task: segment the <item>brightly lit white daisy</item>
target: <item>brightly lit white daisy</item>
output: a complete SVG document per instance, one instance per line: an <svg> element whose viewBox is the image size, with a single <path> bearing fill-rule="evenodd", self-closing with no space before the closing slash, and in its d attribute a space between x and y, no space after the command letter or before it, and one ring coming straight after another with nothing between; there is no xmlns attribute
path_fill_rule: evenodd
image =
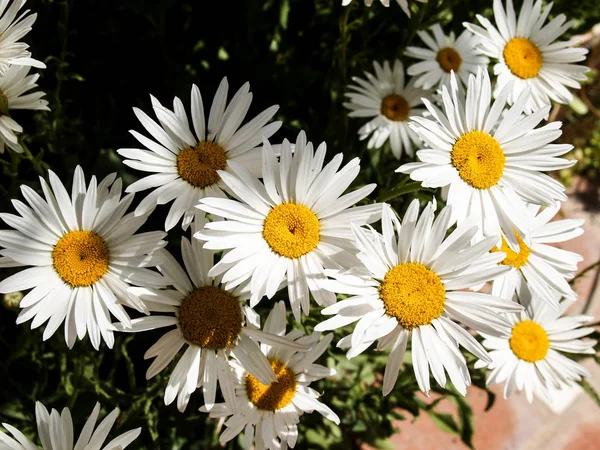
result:
<svg viewBox="0 0 600 450"><path fill-rule="evenodd" d="M36 82L40 74L28 75L30 67L26 66L11 66L0 79L0 153L3 153L5 145L15 152L19 153L23 152L23 147L19 144L17 134L23 133L23 128L12 118L10 112L14 110L44 110L49 111L48 102L42 98L46 93L39 91L26 93L37 87Z"/></svg>
<svg viewBox="0 0 600 450"><path fill-rule="evenodd" d="M491 363L480 361L476 362L475 368L486 367L491 369L487 381L488 385L505 382L504 397L506 398L515 390L524 390L530 403L534 393L548 397L546 387L559 389L574 385L583 378L591 375L585 368L562 353L577 354L595 354L594 347L596 340L580 340L594 331L594 327L580 327L586 323L592 321L594 317L581 315L571 316L563 316L564 312L572 302L564 299L558 310L549 307L546 301L538 300L535 299L533 311L507 316L511 326L506 330L508 337L503 338L484 335L483 345L490 350Z"/></svg>
<svg viewBox="0 0 600 450"><path fill-rule="evenodd" d="M104 443L119 414L119 409L115 408L94 430L100 411L100 403L97 403L82 429L79 438L75 441L71 411L65 407L60 413L53 408L50 413L42 403L36 401L36 416L38 435L43 450L122 450L129 446L141 433L141 428L132 429L116 437L106 444ZM31 441L19 430L7 423L2 423L3 427L7 429L13 437L0 432L0 450L39 450L38 446Z"/></svg>
<svg viewBox="0 0 600 450"><path fill-rule="evenodd" d="M409 18L411 15L410 10L408 4L409 0L396 0L399 5L405 13ZM390 0L380 0L381 4L386 7L389 7L390 3ZM346 6L350 4L353 0L342 0L342 6ZM369 7L373 4L373 0L364 0L364 4ZM427 0L415 0L423 3L427 3Z"/></svg>
<svg viewBox="0 0 600 450"><path fill-rule="evenodd" d="M167 203L174 200L165 222L165 230L171 229L183 218L182 227L186 229L194 216L194 207L202 197L226 197L222 190L223 185L218 170L229 171L227 163L232 160L259 177L261 168L261 149L257 147L262 141L263 136L270 137L280 128L282 122L267 123L274 115L279 106L271 106L240 127L249 109L253 96L249 89L249 83L244 84L236 93L227 106L228 81L225 77L221 82L213 100L208 117L205 113L200 90L193 84L191 94L191 107L192 131L182 102L175 97L172 111L161 105L156 98L151 97L154 111L158 119L158 124L138 108L134 108L135 114L147 131L155 140L150 139L132 130L132 135L149 150L135 149L119 149L117 153L126 158L123 163L135 169L154 173L135 182L127 188L126 192L136 192L155 188L137 207L135 213L139 215L152 211L156 205Z"/></svg>
<svg viewBox="0 0 600 450"><path fill-rule="evenodd" d="M20 10L26 2L26 0L2 0L0 3L0 77L5 75L6 72L11 65L20 66L32 66L38 68L46 68L45 64L40 61L31 58L31 53L28 51L29 45L23 42L19 42L31 29L37 18L37 14L28 14L29 10L24 11L21 15L17 16Z"/></svg>
<svg viewBox="0 0 600 450"><path fill-rule="evenodd" d="M511 244L504 236L500 245L491 251L503 251L507 257L500 263L511 267L511 271L495 279L493 283L492 294L502 298L511 299L515 293L521 298L531 297L533 292L537 293L540 299L548 301L553 308L558 309L558 299L563 296L574 301L578 297L566 280L572 278L579 262L583 259L581 255L552 246L547 245L566 241L582 234L584 229L580 228L584 221L573 219L550 221L560 209L560 204L543 209L538 215L540 207L535 205L528 205L528 224L529 234L522 237L516 234L517 244Z"/></svg>
<svg viewBox="0 0 600 450"><path fill-rule="evenodd" d="M502 230L514 242L514 229L521 235L526 235L526 202L541 205L553 205L556 200L566 200L565 189L561 183L541 172L571 167L577 161L557 158L573 148L567 144L550 144L562 134L560 122L554 122L535 128L549 112L549 105L528 116L521 114L529 95L526 89L510 109L504 110L511 87L507 85L491 106L491 82L486 70L480 69L476 77L470 76L466 96L460 93L456 77L451 75L451 86L442 86L443 112L425 99L425 103L432 118L414 117L412 127L429 148L417 152L418 162L404 164L397 171L409 174L412 179L420 181L424 187L443 188L454 217L460 224L468 215L478 218L481 232L486 236L500 236Z"/></svg>
<svg viewBox="0 0 600 450"><path fill-rule="evenodd" d="M420 140L414 132L407 125L410 116L422 115L424 111L422 97L426 97L430 93L422 89L414 87L411 81L405 86L404 68L401 61L396 60L392 69L388 61L384 62L382 67L378 62L374 62L375 75L365 71L365 79L358 77L353 77L354 85L349 85L348 90L353 91L345 94L351 102L343 103L345 107L351 110L349 117L367 117L372 119L358 130L359 139L363 140L369 137L368 148L379 148L389 139L391 149L396 158L400 158L404 150L409 156L413 156L413 146L420 147Z"/></svg>
<svg viewBox="0 0 600 450"><path fill-rule="evenodd" d="M36 328L47 322L43 335L44 340L49 339L64 321L65 339L70 349L78 338L82 340L87 333L94 348L98 349L102 338L111 349L114 342L110 312L126 327L132 325L123 305L146 311L143 303L127 290L131 285L157 287L165 286L166 282L160 274L148 268L157 264L151 253L167 244L162 240L167 234L160 231L135 234L148 218L125 213L133 199L133 193L121 199L122 184L115 174L111 174L98 183L93 175L87 188L83 171L79 165L75 170L71 196L56 174L49 170L49 185L40 177L44 198L26 185L21 185L21 191L29 206L18 200L13 200L13 204L19 215L1 213L0 218L15 230L0 230L0 254L13 260L20 266L33 266L0 281L0 293L9 293L34 288L19 302L22 310L17 319L19 324L32 319L31 327Z"/></svg>
<svg viewBox="0 0 600 450"><path fill-rule="evenodd" d="M419 217L419 202L416 198L411 203L401 223L387 204L383 209L382 224L383 236L372 229L353 227L359 252L358 257L363 264L348 271L328 272L334 279L325 286L334 292L352 296L322 310L323 315L336 315L316 326L317 331L333 330L358 321L352 334L339 341L337 347L350 348L346 356L351 358L361 353L378 340L377 350L391 350L384 374L383 394L387 395L394 388L410 337L413 366L419 387L427 395L430 389L429 369L440 386L446 386L446 371L451 382L464 396L470 379L465 359L459 350L459 345L486 361L487 353L475 339L454 320L477 330L484 330L494 335L501 335L508 324L500 313L518 311L523 308L516 303L505 301L491 295L463 290L493 279L506 272L509 268L497 264L505 255L489 252L497 239L491 237L469 245L478 228L472 220L458 226L446 239L446 233L452 224L450 207L444 208L434 221L434 205L430 202Z"/></svg>
<svg viewBox="0 0 600 450"><path fill-rule="evenodd" d="M213 265L214 253L203 248L198 240L189 241L183 236L180 247L186 270L165 250L160 251L161 263L158 268L172 283L176 290L163 290L143 288L130 289L143 300L151 312L173 313L169 315L152 315L132 320L131 329L115 324L120 331L136 332L176 326L164 334L144 355L144 359L155 358L146 373L146 378L150 379L167 367L176 356L181 355L170 377L164 396L165 405L171 404L177 397L177 408L183 412L187 406L190 396L197 388L202 387L207 410L211 409L215 401L218 381L225 400L231 404L234 397L234 375L229 365L231 355L235 356L241 365L265 385L277 379L269 363L259 348L260 342L296 350L306 350L307 348L278 336L260 331L260 316L244 304L249 296L243 290L231 291L224 288L217 278L209 277L208 272ZM198 214L192 226L193 234L205 225L205 219Z"/></svg>
<svg viewBox="0 0 600 450"><path fill-rule="evenodd" d="M306 141L306 133L300 132L296 141L294 153L286 140L282 145L280 161L276 156L270 144L265 140L263 147L263 184L235 161L229 161L228 171L218 172L224 183L239 201L219 198L203 198L198 208L228 219L209 223L194 236L206 242L204 248L216 250L230 250L209 272L210 277L223 274L222 281L228 290L248 280L251 294L250 306L254 307L265 294L269 299L287 282L290 303L296 320L300 320L301 310L309 314L309 291L319 305L329 305L335 303L335 295L322 289L321 283L326 280L324 269L354 264L352 235L350 224L364 225L378 220L381 214L381 205L375 204L350 208L373 191L375 184L369 184L349 193L342 195L360 172L359 159L355 158L338 171L344 155L338 154L323 168L326 146L323 142L314 152L312 143Z"/></svg>
<svg viewBox="0 0 600 450"><path fill-rule="evenodd" d="M278 302L269 315L265 324L264 331L281 336L310 347L308 352L299 352L272 347L262 344L261 348L277 376L277 381L268 386L263 384L239 364L234 364L236 375L235 396L234 403L227 402L215 405L210 414L211 417L228 418L224 424L227 428L221 435L219 439L222 444L228 442L244 431L244 449L257 449L280 450L295 446L298 435L297 425L301 415L315 411L339 425L339 418L329 407L319 401L320 394L308 386L311 382L336 374L335 370L313 363L327 350L333 335L322 336L319 332L305 337L302 330L294 330L286 335L286 319L284 302Z"/></svg>
<svg viewBox="0 0 600 450"><path fill-rule="evenodd" d="M570 28L574 21L565 22L566 18L563 13L558 15L544 26L551 9L551 2L542 13L542 0L525 0L517 18L511 0L507 0L505 11L501 0L494 0L494 13L496 28L487 18L476 15L483 28L474 24L464 23L467 28L481 38L480 50L486 55L499 61L494 67L494 72L497 76L495 91L495 97L512 81L512 87L508 96L508 104L513 104L525 89L530 88L532 94L524 105L524 112L531 113L554 101L565 104L571 101L572 95L568 88L580 88L579 81L585 80L588 67L574 63L584 60L588 50L583 48L570 48L572 44L568 41L554 41Z"/></svg>
<svg viewBox="0 0 600 450"><path fill-rule="evenodd" d="M463 31L457 40L453 31L449 36L445 36L439 22L432 26L432 35L425 31L418 31L417 33L428 48L408 46L405 52L407 56L423 60L408 67L407 73L415 78L415 86L427 89L438 87L444 84L449 84L451 71L455 73L466 87L469 75L477 73L478 65L486 66L489 62L488 58L479 54L476 47L480 39L467 30Z"/></svg>

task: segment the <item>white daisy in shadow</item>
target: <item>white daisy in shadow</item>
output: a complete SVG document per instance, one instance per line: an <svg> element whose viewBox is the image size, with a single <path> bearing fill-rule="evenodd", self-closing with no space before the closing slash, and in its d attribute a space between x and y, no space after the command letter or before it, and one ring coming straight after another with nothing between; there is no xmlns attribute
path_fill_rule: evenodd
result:
<svg viewBox="0 0 600 450"><path fill-rule="evenodd" d="M19 303L22 310L17 319L18 325L32 319L31 328L36 328L47 322L43 335L44 341L52 336L64 321L65 340L70 349L78 338L83 339L87 333L94 348L98 349L102 339L111 349L115 341L110 316L111 312L126 328L132 325L123 304L141 311L147 310L141 300L127 290L131 285L155 287L164 287L167 283L160 274L149 269L157 264L152 252L164 246L166 233L160 231L135 234L148 217L125 214L133 199L133 194L121 198L122 184L114 172L98 183L93 175L87 187L83 170L78 165L75 170L71 195L67 191L56 174L49 170L49 185L40 177L44 198L26 185L21 185L21 191L28 204L13 199L13 204L19 215L1 213L0 218L14 230L0 230L0 255L10 258L2 263L11 266L32 266L0 281L0 294L32 289Z"/></svg>
<svg viewBox="0 0 600 450"><path fill-rule="evenodd" d="M36 82L40 74L28 75L30 67L26 66L11 66L0 79L0 153L4 152L5 146L18 153L22 153L24 148L19 144L17 135L23 132L23 128L11 116L11 111L18 110L42 110L49 111L48 102L42 98L46 93L39 91L26 93L38 86Z"/></svg>
<svg viewBox="0 0 600 450"><path fill-rule="evenodd" d="M133 168L153 174L138 180L127 188L126 192L137 192L155 188L136 208L135 213L139 215L152 211L157 205L173 201L165 222L165 231L172 228L183 218L182 225L185 230L194 217L194 207L202 197L226 197L222 190L223 186L218 170L229 171L227 163L233 161L258 176L261 169L261 149L257 147L262 141L263 136L270 137L280 128L281 122L268 123L279 107L272 105L241 127L254 96L249 90L249 83L244 84L236 93L227 106L228 81L225 77L221 82L214 97L208 117L205 113L201 93L197 86L193 85L191 93L191 106L192 132L184 106L178 98L174 99L172 112L151 96L154 111L158 119L158 124L138 108L134 108L134 113L146 130L155 140L150 139L135 131L130 132L146 149L119 149L117 153L126 158L123 163Z"/></svg>
<svg viewBox="0 0 600 450"><path fill-rule="evenodd" d="M353 228L362 265L348 271L328 272L333 278L326 286L333 292L352 296L324 309L321 313L335 316L315 326L316 331L332 330L357 322L353 332L338 342L337 347L350 348L346 356L351 358L363 352L379 339L377 350L391 350L384 374L383 395L389 394L395 385L410 337L413 367L419 387L426 395L430 389L430 370L438 384L444 388L447 380L446 371L451 382L460 393L465 395L470 378L465 359L459 349L459 345L484 360L489 360L486 352L473 336L453 320L476 330L502 336L508 322L500 312L514 312L523 309L520 305L500 299L491 295L464 290L493 279L506 272L509 268L497 265L504 254L489 253L495 242L496 238L487 238L474 245L470 244L477 230L474 221L467 221L460 225L446 238L447 230L452 226L450 208L444 208L434 220L434 205L430 202L419 217L419 202L416 198L410 205L401 224L389 206L384 207L382 221L383 236L373 229Z"/></svg>
<svg viewBox="0 0 600 450"><path fill-rule="evenodd" d="M36 402L36 415L38 438L42 445L42 450L122 450L129 446L141 433L141 428L137 428L124 433L105 444L104 443L119 414L118 408L115 409L95 428L100 411L100 403L97 403L82 429L78 438L75 442L71 412L68 408L64 408L61 413L54 409L49 412L40 402ZM3 427L9 431L13 437L0 432L0 447L4 450L39 450L39 447L32 442L19 430L7 423L2 423Z"/></svg>
<svg viewBox="0 0 600 450"><path fill-rule="evenodd" d="M494 337L481 333L485 338L483 344L490 352L491 361L477 361L475 368L488 367L490 370L486 384L490 385L505 382L504 397L508 398L514 390L525 391L527 399L531 402L534 394L551 399L547 392L547 388L559 389L574 385L584 377L590 376L589 371L562 353L595 355L594 347L596 340L583 340L579 339L594 332L594 327L581 327L586 323L592 321L594 317L581 315L563 316L565 310L573 303L567 299L563 301L558 310L549 307L546 301L534 298L533 307L519 314L507 316L511 326L505 330L506 337Z"/></svg>
<svg viewBox="0 0 600 450"><path fill-rule="evenodd" d="M527 209L528 215L527 219L529 234L522 237L516 232L517 245L510 244L504 236L499 246L491 251L503 251L507 257L499 263L511 267L510 272L500 276L493 281L492 294L502 298L511 299L515 293L520 298L529 298L535 292L541 300L547 301L549 305L555 309L559 308L558 300L563 296L571 300L576 300L577 296L566 280L573 277L579 262L583 259L581 255L549 245L566 241L581 235L584 231L581 227L583 220L572 219L551 221L561 208L558 202L555 206L547 207L540 212L540 207L536 205L529 205Z"/></svg>
<svg viewBox="0 0 600 450"><path fill-rule="evenodd" d="M372 119L361 127L358 132L360 141L369 138L368 148L380 148L388 139L394 156L399 159L404 151L412 157L414 147L420 147L421 143L418 137L408 126L409 116L422 115L424 111L422 97L426 97L431 93L416 87L412 81L405 85L404 65L397 59L391 69L389 61L384 61L383 66L376 61L373 62L375 75L365 71L365 78L353 77L354 85L348 85L349 92L344 94L351 101L344 103L345 107L351 110L348 117L366 117Z"/></svg>
<svg viewBox="0 0 600 450"><path fill-rule="evenodd" d="M451 85L442 87L443 112L425 99L425 104L432 117L414 117L412 127L429 148L417 152L418 162L404 164L396 171L408 174L414 180L421 181L424 187L442 188L452 209L453 218L460 224L468 215L478 219L481 235L486 236L500 236L502 231L515 244L514 230L523 235L527 234L526 202L541 205L552 205L558 200L566 200L565 189L562 184L542 172L571 167L577 161L558 158L573 148L567 144L551 144L562 134L560 122L554 122L535 128L549 112L549 105L527 116L523 115L524 106L529 97L529 90L524 91L512 107L505 111L505 106L511 89L508 85L491 105L491 82L486 70L480 69L476 77L471 74L465 96L460 94L456 77L451 75Z"/></svg>
<svg viewBox="0 0 600 450"><path fill-rule="evenodd" d="M339 425L339 418L329 407L319 401L320 394L310 387L310 383L328 376L335 375L336 371L314 363L327 349L332 339L332 335L321 336L319 332L305 337L302 330L294 330L286 334L286 319L284 302L277 302L265 322L264 331L310 347L308 352L299 352L292 350L286 350L262 344L261 349L277 376L277 381L268 386L262 383L244 369L243 365L234 363L236 378L234 403L228 402L215 405L209 415L215 418L227 418L224 424L227 428L220 436L219 441L225 444L244 431L244 448L277 450L295 446L298 435L297 425L302 415L316 411L335 423ZM207 411L203 406L200 411Z"/></svg>
<svg viewBox="0 0 600 450"><path fill-rule="evenodd" d="M569 48L573 45L569 41L555 42L559 37L573 25L574 21L566 22L566 17L561 13L544 25L552 7L552 2L542 12L542 1L525 0L517 18L515 13L512 0L508 0L505 9L501 0L494 0L493 6L496 26L484 17L477 15L477 19L483 27L464 22L465 27L481 38L480 50L486 55L499 61L493 68L497 79L494 95L498 97L507 85L512 84L507 99L510 105L515 103L522 92L529 88L531 93L524 106L524 111L529 114L549 104L553 101L565 104L571 101L572 95L568 88L580 88L580 81L586 80L586 73L590 68L575 63L584 60L588 50L584 48Z"/></svg>
<svg viewBox="0 0 600 450"><path fill-rule="evenodd" d="M35 59L31 58L31 52L28 51L29 45L18 41L31 31L33 25L37 18L37 14L29 14L29 10L24 11L22 14L18 15L19 11L25 4L27 0L3 0L0 4L0 77L4 76L11 65L16 66L36 67L42 69L47 68L44 63Z"/></svg>
<svg viewBox="0 0 600 450"><path fill-rule="evenodd" d="M233 401L234 375L230 367L231 356L235 356L241 365L265 385L277 379L269 363L259 348L260 342L300 351L308 348L260 330L260 316L245 304L249 294L242 289L231 291L223 288L219 278L209 277L208 272L213 265L214 253L201 248L201 243L196 240L189 241L183 236L181 243L181 248L185 269L165 249L160 252L161 263L158 268L172 283L176 290L162 290L143 288L134 288L130 290L141 298L151 312L172 313L168 315L153 314L132 320L130 329L115 323L119 331L136 332L176 326L164 334L144 355L145 359L155 358L145 374L148 380L166 368L180 353L181 355L169 379L164 396L165 404L170 405L177 397L177 408L183 412L186 408L191 394L202 387L206 409L210 411L215 401L218 381L225 400L229 402ZM205 219L198 214L192 225L192 233L205 226Z"/></svg>
<svg viewBox="0 0 600 450"><path fill-rule="evenodd" d="M450 82L450 75L452 70L464 85L468 85L468 78L470 74L476 74L479 66L487 66L489 62L488 58L480 54L476 47L481 39L465 29L456 39L453 31L447 37L444 33L440 24L436 22L431 29L432 35L425 31L416 31L419 36L428 48L408 46L404 54L423 61L408 66L407 73L415 78L414 86L426 89L439 87Z"/></svg>
<svg viewBox="0 0 600 450"><path fill-rule="evenodd" d="M209 223L193 236L206 242L204 248L216 250L230 250L209 272L210 276L223 275L222 280L228 290L249 280L250 306L254 307L265 295L270 299L287 282L290 304L296 320L300 320L301 310L309 314L309 291L319 305L329 305L335 302L335 295L321 288L321 283L326 280L324 268L351 267L355 261L350 223L362 225L378 220L381 213L381 204L351 207L372 192L376 184L370 184L343 195L360 171L359 159L355 158L338 171L344 155L338 154L323 168L326 147L324 142L314 152L312 143L306 141L305 132L298 134L294 153L288 141L282 144L280 161L267 140L263 146L263 158L262 183L235 161L229 161L228 171L220 171L219 175L237 200L217 198L203 198L198 207L204 211L228 219Z"/></svg>

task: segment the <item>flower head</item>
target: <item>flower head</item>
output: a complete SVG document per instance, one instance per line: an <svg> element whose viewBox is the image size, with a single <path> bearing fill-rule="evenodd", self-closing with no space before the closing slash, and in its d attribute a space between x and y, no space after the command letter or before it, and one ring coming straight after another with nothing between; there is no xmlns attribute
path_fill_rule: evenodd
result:
<svg viewBox="0 0 600 450"><path fill-rule="evenodd" d="M287 140L282 145L279 161L267 140L263 147L262 183L237 163L229 162L228 171L220 171L219 174L236 199L203 198L198 207L204 211L227 219L208 223L194 236L205 242L204 248L216 250L229 250L209 272L210 276L222 275L222 281L228 290L249 280L250 304L253 308L265 294L269 299L287 284L290 303L296 320L300 320L301 310L309 314L309 291L319 305L331 305L335 300L335 296L322 288L322 282L326 280L325 269L354 263L351 223L361 225L374 222L380 217L381 205L375 204L351 208L354 204L366 197L376 186L371 184L343 195L360 170L358 157L338 171L342 161L342 153L337 155L323 168L326 149L324 142L315 150L302 131L297 138L294 151Z"/></svg>
<svg viewBox="0 0 600 450"><path fill-rule="evenodd" d="M135 213L139 215L152 211L157 204L164 204L174 200L165 222L165 230L171 229L183 218L182 227L187 228L194 216L194 206L204 197L226 197L222 190L223 186L219 170L230 171L227 162L233 161L256 175L260 174L261 150L257 147L262 141L263 136L270 137L280 128L281 122L267 124L279 107L271 106L241 127L253 98L247 82L235 94L227 106L228 81L225 77L221 82L214 97L209 114L205 114L201 93L197 86L192 85L191 106L192 131L183 104L178 98L174 99L172 111L163 106L155 98L151 97L154 111L158 119L158 124L138 108L134 108L134 112L146 130L155 140L150 139L135 131L130 132L146 149L119 149L117 153L126 158L123 163L135 169L154 173L128 186L127 192L135 192L155 188L137 207Z"/></svg>
<svg viewBox="0 0 600 450"><path fill-rule="evenodd" d="M347 355L349 359L363 352L378 340L377 350L391 350L384 374L383 394L387 395L393 389L410 339L414 371L421 390L427 394L430 389L429 372L443 388L446 384L446 371L455 388L464 395L470 379L465 359L458 349L459 345L485 360L489 360L483 347L454 320L477 330L485 330L493 335L502 334L507 322L500 313L520 311L521 306L487 294L463 291L505 273L508 269L497 264L503 256L488 252L496 238L487 238L473 245L469 245L478 228L472 221L461 224L446 238L447 230L452 226L450 207L445 207L435 219L433 203L429 203L419 218L419 200L414 200L410 205L401 224L390 207L384 207L382 221L383 235L371 229L353 228L362 265L348 271L328 272L334 279L325 286L332 291L352 296L324 309L321 313L335 316L314 327L318 331L332 330L357 322L353 332L338 342L338 347L350 348Z"/></svg>
<svg viewBox="0 0 600 450"><path fill-rule="evenodd" d="M544 25L552 7L552 2L542 12L542 0L525 0L518 17L515 13L512 0L507 0L505 9L501 0L494 0L493 6L496 26L478 14L477 19L483 27L468 23L464 24L469 30L481 38L481 51L486 55L499 61L494 68L494 73L498 76L495 89L495 96L500 96L506 86L510 86L507 100L509 104L515 103L521 93L527 89L531 90L531 95L524 104L523 109L528 115L553 102L567 103L573 98L568 88L580 88L579 81L585 80L588 67L574 63L584 60L588 49L572 47L569 41L555 42L572 25L573 21L566 22L566 17L561 13Z"/></svg>
<svg viewBox="0 0 600 450"><path fill-rule="evenodd" d="M350 101L343 105L350 110L349 117L366 117L373 118L358 130L360 141L369 138L368 148L380 148L388 139L395 158L400 158L403 151L412 156L414 146L420 146L420 142L417 136L408 126L410 116L420 115L424 112L422 98L428 94L425 90L418 88L411 82L405 85L404 65L397 59L391 69L389 61L385 61L382 66L378 62L374 62L375 75L365 71L365 78L353 77L355 84L348 87L349 91L345 94Z"/></svg>
<svg viewBox="0 0 600 450"><path fill-rule="evenodd" d="M21 312L16 323L22 323L32 319L31 327L35 328L47 323L43 336L44 340L52 336L64 321L65 339L70 348L74 345L76 338L83 339L87 332L94 348L98 349L102 338L110 348L115 343L110 318L111 313L127 328L132 325L123 305L146 311L144 304L128 290L130 286L162 287L167 283L160 274L150 269L158 263L152 253L166 244L164 232L135 233L145 223L147 216L136 216L132 213L125 214L133 198L132 194L121 199L121 179L116 179L116 174L111 174L99 182L94 175L86 187L83 171L79 165L75 171L71 196L54 172L49 171L49 185L40 177L44 198L24 184L20 187L27 204L17 200L12 201L19 215L1 213L0 218L14 230L0 230L0 254L7 259L4 264L14 266L32 266L0 281L0 293L32 289L20 302Z"/></svg>
<svg viewBox="0 0 600 450"><path fill-rule="evenodd" d="M220 442L225 443L233 439L243 430L245 435L244 448L251 448L254 442L257 448L272 450L294 447L298 436L297 424L303 414L315 411L339 425L339 418L329 407L319 401L320 394L310 387L310 383L335 374L335 370L313 363L327 350L333 335L322 336L318 332L306 337L301 330L294 330L286 334L285 317L285 308L283 302L278 302L269 315L265 324L264 331L274 335L281 336L300 344L309 346L310 350L306 352L282 349L262 344L261 348L277 377L276 381L267 386L246 371L241 364L234 364L236 376L234 401L215 405L210 413L211 417L219 417L228 418L225 422L226 429L219 438Z"/></svg>

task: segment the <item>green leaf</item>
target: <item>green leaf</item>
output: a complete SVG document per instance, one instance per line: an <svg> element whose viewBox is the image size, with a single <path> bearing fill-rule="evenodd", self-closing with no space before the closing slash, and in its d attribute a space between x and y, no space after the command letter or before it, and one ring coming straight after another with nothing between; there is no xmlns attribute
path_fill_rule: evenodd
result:
<svg viewBox="0 0 600 450"><path fill-rule="evenodd" d="M289 0L283 0L280 10L280 24L283 29L287 29L288 23L290 8Z"/></svg>
<svg viewBox="0 0 600 450"><path fill-rule="evenodd" d="M388 439L376 438L372 443L373 447L383 450L393 450L397 447Z"/></svg>
<svg viewBox="0 0 600 450"><path fill-rule="evenodd" d="M356 422L352 428L352 431L358 433L364 432L367 431L367 427L365 423L364 422L359 420L359 421Z"/></svg>
<svg viewBox="0 0 600 450"><path fill-rule="evenodd" d="M427 412L434 423L441 431L451 433L460 436L460 432L459 428L451 414L445 413L438 413L434 411L427 411Z"/></svg>
<svg viewBox="0 0 600 450"><path fill-rule="evenodd" d="M385 202L393 199L399 196L404 195L411 193L416 192L422 189L421 182L416 181L414 182L404 182L388 191L380 194L377 199L378 202Z"/></svg>
<svg viewBox="0 0 600 450"><path fill-rule="evenodd" d="M569 106L576 114L580 115L584 115L588 113L589 109L587 105L581 100L581 98L574 94Z"/></svg>
<svg viewBox="0 0 600 450"><path fill-rule="evenodd" d="M580 383L580 384L584 390L596 403L600 408L600 397L593 387L590 385L588 381L584 378Z"/></svg>
<svg viewBox="0 0 600 450"><path fill-rule="evenodd" d="M494 404L496 399L496 394L491 391L486 389L485 391L487 395L487 403L485 409L486 412L490 410Z"/></svg>
<svg viewBox="0 0 600 450"><path fill-rule="evenodd" d="M472 409L465 398L461 396L452 396L451 399L456 405L458 410L461 433L461 440L470 448L474 448L473 445L472 440L474 432L474 427L473 414Z"/></svg>

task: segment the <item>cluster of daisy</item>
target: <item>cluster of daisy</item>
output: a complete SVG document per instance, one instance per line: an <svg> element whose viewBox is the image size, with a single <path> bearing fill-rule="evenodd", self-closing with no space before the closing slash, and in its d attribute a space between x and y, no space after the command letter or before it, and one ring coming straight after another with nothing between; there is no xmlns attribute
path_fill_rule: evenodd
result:
<svg viewBox="0 0 600 450"><path fill-rule="evenodd" d="M505 381L505 397L515 388L525 391L530 402L534 393L548 397L553 389L564 388L590 374L585 369L559 352L593 354L595 341L578 339L593 333L593 328L580 326L594 318L586 316L561 316L577 297L567 281L573 277L581 256L549 245L569 240L583 233L581 220L552 220L566 199L564 186L543 172L571 167L576 161L562 158L573 146L553 143L561 134L561 122L547 122L552 102L566 104L573 98L568 88L579 88L588 68L574 63L584 60L587 51L557 40L572 24L561 14L546 23L552 4L543 9L541 0L525 0L517 16L512 1L493 0L494 24L478 14L480 26L468 23L457 39L453 32L447 36L439 24L417 34L427 47L409 46L404 55L420 61L409 66L406 73L414 78L406 82L402 62L374 64L375 74L365 72L365 78L356 77L347 94L350 116L373 118L358 130L360 139L369 138L368 148L380 148L388 139L392 152L399 160L403 151L411 157L416 146L416 161L403 164L396 170L430 188L441 188L450 223L456 222L458 229L474 226L473 234L466 235L473 248L484 246L485 258L497 272L487 274L484 263L471 270L460 270L460 276L480 277L458 288L479 289L485 281L492 281L491 297L513 307L523 306L522 312L481 318L487 300L474 302L476 311L465 314L448 302L440 302L448 316L482 334L489 355L477 346L478 367L490 367L489 385ZM445 384L444 367L456 387L464 393L464 383L457 383L440 352L443 347L443 328L438 324L428 317L423 322L433 325L442 341L425 348L425 353L415 348L428 342L412 333L413 361L416 372L422 367L426 372L428 363L437 382ZM360 303L374 306L383 299L386 314L391 314L384 297L386 280L397 260L385 260L390 251L370 251L366 247L360 251L373 264L378 263L379 274L369 269L376 280L384 280L371 286L372 300ZM323 313L337 314L333 320L316 328L327 329L353 321L366 322L360 333L372 326L367 315L343 312L342 304L356 305L355 297L325 309ZM406 329L396 337L401 361L406 342ZM494 86L488 74L489 59L496 60ZM362 352L361 340L353 336L346 344ZM428 390L428 377L416 375L422 389ZM446 291L454 285L437 272ZM485 295L478 293L459 292L460 298ZM425 267L439 267L439 262L427 261ZM440 258L439 242L435 241L436 258ZM396 242L384 233L382 242ZM382 348L391 347L391 340L378 345ZM357 288L347 289L343 292L358 294ZM351 283L344 273L342 286ZM431 301L435 296L431 291L425 296ZM430 341L435 335L430 331L425 334ZM418 244L428 243L422 234ZM402 226L411 215L411 205ZM457 292L447 297L455 302ZM403 239L400 231L397 246Z"/></svg>
<svg viewBox="0 0 600 450"><path fill-rule="evenodd" d="M392 392L408 350L418 387L428 395L431 375L442 388L449 382L464 396L471 380L463 349L479 358L477 365L491 368L489 383L506 381L506 397L515 388L542 395L579 381L588 372L562 353L593 353L594 341L580 339L593 331L583 326L591 317L561 315L576 297L567 281L577 268L580 256L548 245L581 235L581 220L551 221L565 198L564 187L542 172L571 166L572 162L561 158L572 146L551 143L562 133L557 121L538 127L550 111L549 101L567 102L571 95L565 86L577 87L586 69L571 63L584 59L584 51L553 42L570 24L560 15L544 26L550 8L541 11L541 1L526 0L517 19L511 2L494 1L496 26L478 15L483 28L469 24L460 37L445 36L440 25L418 35L429 48L408 47L406 55L423 60L409 67L407 84L402 62L374 64L375 74L367 73L348 92L350 116L375 117L358 131L369 147L380 147L388 140L396 158L417 148L416 160L397 169L427 187L442 188L443 209L434 200L421 209L418 199L411 202L401 220L390 205L365 201L377 186L370 184L348 190L360 172L358 157L344 164L341 152L326 162L326 143L314 146L301 131L294 142L270 143L282 123L272 120L279 107L273 106L246 121L253 97L247 82L228 100L229 83L223 78L207 111L199 87L191 86L191 117L178 97L169 108L151 96L153 117L134 107L145 133L130 131L141 147L118 149L126 165L149 174L125 188L115 174L86 182L82 168L76 167L70 193L53 171L40 180L43 195L24 185L20 188L25 201L13 200L17 214L0 213L10 230L0 230L0 267L29 267L0 281L0 293L29 290L20 303L19 324L31 320L32 329L45 324L43 339L49 339L62 324L68 347L88 335L94 349L114 347L114 332L139 332L162 328L166 331L146 352L148 380L173 365L163 399L184 412L192 395L202 395L205 412L224 421L223 443L243 432L245 448L284 449L296 445L300 416L315 411L337 424L340 418L321 401L311 382L336 374L335 369L314 363L329 348L333 335L321 333L355 324L352 333L336 343L351 358L373 346L389 353L383 380L383 396ZM39 436L44 448L73 449L73 429L68 409L50 414L40 403L36 408ZM286 303L276 301L263 324L254 307L284 290L295 322L309 314L311 297L328 317L309 334L287 327ZM116 417L115 411L93 432L99 410L96 406L74 449L100 449ZM162 231L138 232L158 205L171 203ZM17 430L5 424L14 439L0 433L0 448L36 448ZM182 230L179 259L166 250L166 235L179 224ZM101 448L125 448L141 431L132 429ZM494 90L486 68L490 58L498 59ZM129 213L134 193L152 189ZM493 284L490 293L479 292L486 283ZM483 335L483 346L468 329ZM140 312L132 319L128 309Z"/></svg>

